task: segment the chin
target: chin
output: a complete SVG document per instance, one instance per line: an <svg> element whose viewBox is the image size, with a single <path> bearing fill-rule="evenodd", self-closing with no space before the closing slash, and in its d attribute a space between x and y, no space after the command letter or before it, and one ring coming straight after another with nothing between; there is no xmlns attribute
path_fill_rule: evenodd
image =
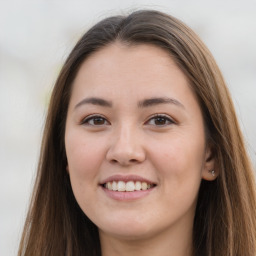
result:
<svg viewBox="0 0 256 256"><path fill-rule="evenodd" d="M149 236L150 236L150 234L154 233L153 228L154 225L152 225L146 222L144 224L143 221L133 218L123 217L121 222L121 219L117 219L120 221L113 220L110 222L106 223L100 223L102 224L98 226L100 234L102 232L107 235L110 235L114 237L121 238L127 240L136 240L145 238Z"/></svg>
<svg viewBox="0 0 256 256"><path fill-rule="evenodd" d="M150 231L139 228L134 229L128 228L130 229L120 228L112 228L114 229L103 230L99 230L99 233L103 232L105 234L116 238L121 239L128 241L138 241L138 240L147 238L152 235Z"/></svg>

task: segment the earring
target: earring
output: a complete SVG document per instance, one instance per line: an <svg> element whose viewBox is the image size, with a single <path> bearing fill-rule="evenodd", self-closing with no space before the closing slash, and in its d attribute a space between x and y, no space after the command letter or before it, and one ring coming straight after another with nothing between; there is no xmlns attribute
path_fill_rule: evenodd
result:
<svg viewBox="0 0 256 256"><path fill-rule="evenodd" d="M215 176L215 171L214 170L210 170L212 171L208 171L210 172L212 176Z"/></svg>

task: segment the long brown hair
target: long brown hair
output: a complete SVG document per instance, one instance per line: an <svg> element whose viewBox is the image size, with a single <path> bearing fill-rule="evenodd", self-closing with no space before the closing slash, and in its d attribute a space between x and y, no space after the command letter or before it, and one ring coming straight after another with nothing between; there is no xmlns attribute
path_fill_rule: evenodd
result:
<svg viewBox="0 0 256 256"><path fill-rule="evenodd" d="M256 208L255 183L252 167L248 158L231 99L221 73L212 56L197 36L185 24L173 17L157 11L138 11L126 16L116 16L105 19L94 26L79 40L67 59L60 73L53 90L46 121L37 176L30 207L20 244L19 255L37 255L41 256L58 255L75 256L84 255L97 256L101 255L100 244L97 228L86 216L79 207L73 195L68 174L66 168L67 163L64 142L65 125L68 106L72 87L72 83L81 64L87 57L105 46L116 41L128 44L153 44L167 51L186 76L199 102L204 118L208 143L213 147L216 169L219 174L218 178L212 182L202 181L199 193L193 231L194 255L206 256L256 256Z"/></svg>

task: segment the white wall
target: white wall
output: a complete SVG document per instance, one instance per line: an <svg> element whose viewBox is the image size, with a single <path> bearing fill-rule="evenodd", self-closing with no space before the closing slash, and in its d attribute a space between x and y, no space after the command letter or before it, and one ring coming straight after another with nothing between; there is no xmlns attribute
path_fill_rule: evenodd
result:
<svg viewBox="0 0 256 256"><path fill-rule="evenodd" d="M0 1L0 146L0 255L16 255L17 249L35 173L39 151L40 142L47 103L52 86L60 68L65 58L76 41L86 29L102 18L114 14L124 13L140 8L155 8L169 13L181 19L196 31L211 50L219 65L230 88L253 162L256 167L256 22L256 0L235 1L225 0L211 0L148 1L144 0L138 1L99 0L89 1L42 1Z"/></svg>

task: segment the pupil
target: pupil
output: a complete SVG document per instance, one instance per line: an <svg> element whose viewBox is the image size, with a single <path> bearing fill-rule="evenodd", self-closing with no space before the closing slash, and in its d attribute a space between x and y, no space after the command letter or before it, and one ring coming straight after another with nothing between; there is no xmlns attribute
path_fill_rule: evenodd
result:
<svg viewBox="0 0 256 256"><path fill-rule="evenodd" d="M103 118L102 118L98 117L100 118L95 118L94 121L95 124L103 124L104 122Z"/></svg>
<svg viewBox="0 0 256 256"><path fill-rule="evenodd" d="M157 117L155 123L159 125L161 125L165 124L165 120L166 122L165 118L159 117Z"/></svg>

